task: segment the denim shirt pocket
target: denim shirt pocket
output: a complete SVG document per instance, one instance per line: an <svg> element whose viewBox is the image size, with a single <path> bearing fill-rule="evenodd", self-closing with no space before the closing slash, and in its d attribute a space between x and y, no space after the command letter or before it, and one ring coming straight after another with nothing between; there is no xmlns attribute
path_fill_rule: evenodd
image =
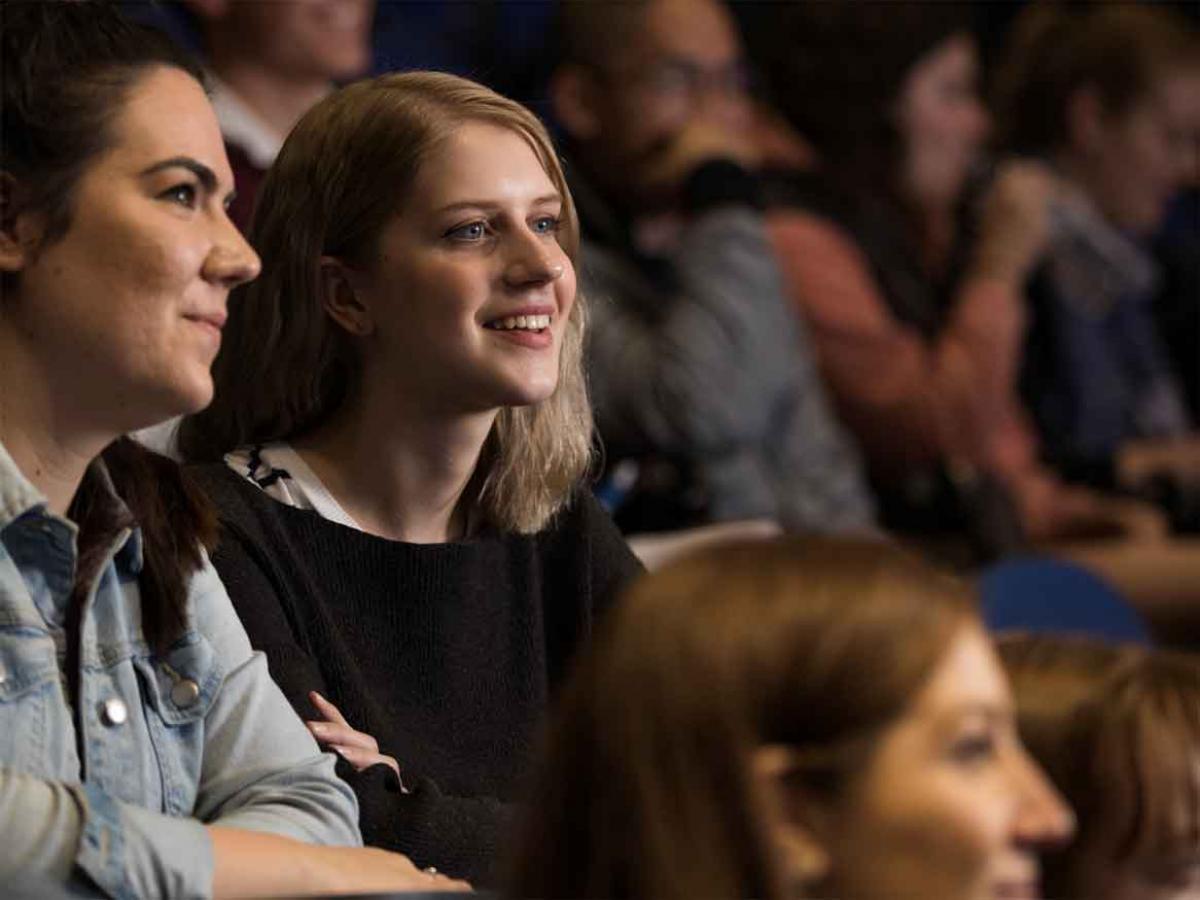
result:
<svg viewBox="0 0 1200 900"><path fill-rule="evenodd" d="M134 658L134 664L145 699L147 726L154 749L162 782L163 811L173 815L186 816L191 814L201 780L205 741L205 718L216 697L224 677L218 660L207 638L191 630L163 655Z"/></svg>
<svg viewBox="0 0 1200 900"><path fill-rule="evenodd" d="M48 756L55 756L49 744L61 730L55 719L60 715L61 704L56 646L52 637L40 629L19 626L0 630L0 762L13 769L30 772L43 772Z"/></svg>

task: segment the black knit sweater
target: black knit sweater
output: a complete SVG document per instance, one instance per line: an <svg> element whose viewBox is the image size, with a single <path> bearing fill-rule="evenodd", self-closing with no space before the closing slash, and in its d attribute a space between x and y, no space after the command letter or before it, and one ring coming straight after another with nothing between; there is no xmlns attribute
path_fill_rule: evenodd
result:
<svg viewBox="0 0 1200 900"><path fill-rule="evenodd" d="M303 719L317 718L307 693L316 689L338 706L352 726L377 738L381 751L398 759L409 794L401 793L389 769L380 765L359 774L339 765L359 797L364 841L407 853L415 863L487 884L525 775L541 717L579 642L590 634L596 616L641 567L605 513L586 490L543 531L533 536L487 534L453 544L419 545L391 541L325 520L317 513L280 504L221 464L191 469L220 511L223 538L212 558L255 647L265 651L274 678Z"/></svg>

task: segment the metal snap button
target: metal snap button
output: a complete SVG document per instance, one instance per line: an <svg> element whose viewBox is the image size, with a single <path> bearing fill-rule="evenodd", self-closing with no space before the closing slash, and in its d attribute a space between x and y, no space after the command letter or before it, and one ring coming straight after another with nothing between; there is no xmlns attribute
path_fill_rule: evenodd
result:
<svg viewBox="0 0 1200 900"><path fill-rule="evenodd" d="M128 711L126 704L117 696L104 701L101 708L101 718L105 725L112 727L119 727L127 721Z"/></svg>
<svg viewBox="0 0 1200 900"><path fill-rule="evenodd" d="M180 708L187 708L194 704L199 697L200 691L197 682L189 678L185 678L178 681L173 685L170 696L173 703Z"/></svg>

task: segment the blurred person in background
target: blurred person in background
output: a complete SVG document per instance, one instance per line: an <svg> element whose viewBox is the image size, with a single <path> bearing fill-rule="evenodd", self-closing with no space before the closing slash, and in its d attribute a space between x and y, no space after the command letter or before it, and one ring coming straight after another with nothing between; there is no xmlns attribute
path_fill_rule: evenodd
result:
<svg viewBox="0 0 1200 900"><path fill-rule="evenodd" d="M812 144L819 158L813 171L787 173L775 182L769 230L794 304L803 314L838 408L866 451L888 523L901 531L970 533L981 557L1009 552L1032 540L1111 535L1159 537L1166 525L1151 507L1065 485L1042 462L1015 388L1025 321L1023 285L1047 246L1056 180L1044 164L1014 163L1000 168L984 196L971 203L971 175L980 165L991 122L977 94L977 53L964 5L906 2L863 5L832 0L771 8L774 24L757 45L769 94L791 126Z"/></svg>
<svg viewBox="0 0 1200 900"><path fill-rule="evenodd" d="M473 82L440 73L402 73L358 82L329 95L301 118L265 180L250 234L264 259L262 276L233 302L224 345L214 365L215 403L181 427L184 457L211 464L192 471L217 504L224 538L212 558L255 646L269 653L275 680L321 742L346 758L344 773L359 797L364 838L460 877L486 881L519 793L537 726L577 647L639 564L587 485L593 426L582 367L587 306L576 290L577 218L547 131L527 109Z"/></svg>
<svg viewBox="0 0 1200 900"><path fill-rule="evenodd" d="M333 83L347 81L367 73L371 62L371 25L376 0L181 0L196 19L213 86L212 101L218 115L238 190L230 215L243 231L247 228L259 186L291 128L308 109L330 91Z"/></svg>
<svg viewBox="0 0 1200 900"><path fill-rule="evenodd" d="M999 639L1000 655L1012 681L1021 738L1074 809L1079 826L1073 842L1044 854L1045 896L1097 900L1190 900L1200 895L1200 658L1179 653L1108 644L1081 638L1012 635Z"/></svg>
<svg viewBox="0 0 1200 900"><path fill-rule="evenodd" d="M258 274L259 260L225 213L234 182L199 69L161 36L127 23L107 3L0 4L4 128L0 138L0 746L0 879L4 891L118 897L265 896L456 887L396 854L361 848L355 799L271 679L265 657L252 648L207 555L216 537L215 513L176 465L121 437L128 430L204 407L214 394L210 367L220 345L228 292Z"/></svg>
<svg viewBox="0 0 1200 900"><path fill-rule="evenodd" d="M1023 375L1024 397L1038 424L1046 457L1070 478L1106 488L1140 489L1155 479L1192 496L1191 526L1200 532L1200 441L1183 379L1196 377L1195 358L1200 352L1200 332L1185 330L1200 306L1200 243L1178 258L1182 272L1166 273L1153 254L1151 239L1162 228L1169 206L1200 167L1200 40L1187 21L1154 6L1097 4L1069 7L1037 3L1017 18L1006 63L998 78L1003 145L1012 152L1047 160L1058 176L1050 242L1029 290L1033 316ZM1156 321L1155 303L1164 301L1183 327L1179 333L1162 334ZM1169 344L1188 345L1189 367L1176 369ZM1174 282L1174 297L1158 298Z"/></svg>
<svg viewBox="0 0 1200 900"><path fill-rule="evenodd" d="M605 622L564 690L511 874L511 896L572 898L821 897L971 900L1040 896L1038 854L1071 836L1071 814L1019 743L1008 684L966 587L891 546L831 538L784 539L725 544L678 561L638 581Z"/></svg>
<svg viewBox="0 0 1200 900"><path fill-rule="evenodd" d="M598 426L608 457L612 495L618 521L627 530L665 529L756 518L780 522L784 528L827 532L870 529L874 523L873 502L865 485L855 449L831 414L801 326L788 306L759 208L756 147L747 133L754 123L745 59L729 11L715 0L638 0L626 3L564 3L558 24L558 63L549 81L550 107L567 140L568 174L579 206L584 238L583 290L596 298L587 355Z"/></svg>

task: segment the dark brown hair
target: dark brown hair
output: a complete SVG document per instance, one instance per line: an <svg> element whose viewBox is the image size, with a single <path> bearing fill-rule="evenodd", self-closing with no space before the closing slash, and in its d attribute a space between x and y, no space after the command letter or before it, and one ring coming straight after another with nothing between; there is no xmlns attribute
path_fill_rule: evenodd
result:
<svg viewBox="0 0 1200 900"><path fill-rule="evenodd" d="M1045 2L1030 4L1014 22L1008 53L996 80L996 104L1002 142L1014 152L1044 154L1060 148L1068 140L1068 105L1077 91L1087 86L1095 90L1109 115L1120 116L1149 93L1164 74L1185 67L1199 68L1200 43L1186 20L1170 10L1146 3L1116 3L1080 4Z"/></svg>
<svg viewBox="0 0 1200 900"><path fill-rule="evenodd" d="M1045 636L1009 636L999 640L1000 655L1012 680L1022 740L1074 809L1080 826L1073 844L1043 857L1046 896L1079 896L1077 851L1101 838L1116 861L1142 850L1164 847L1179 830L1178 810L1185 811L1184 837L1200 843L1200 785L1195 768L1200 755L1200 660L1185 654L1126 645L1112 645L1089 639Z"/></svg>
<svg viewBox="0 0 1200 900"><path fill-rule="evenodd" d="M768 99L821 155L822 171L850 192L883 193L894 200L905 148L892 111L912 66L952 36L971 33L969 4L955 0L891 0L865 3L854 0L789 0L783 3L762 4L746 13L746 36L751 55L763 78Z"/></svg>
<svg viewBox="0 0 1200 900"><path fill-rule="evenodd" d="M0 172L9 194L6 219L34 211L47 217L40 247L54 242L70 229L74 189L87 166L111 144L111 125L136 83L155 67L172 66L201 79L200 69L161 34L125 21L110 4L97 2L4 3L0 3L0 53L3 99L0 135ZM79 603L88 592L117 532L136 523L142 528L144 564L140 576L143 633L154 648L164 650L183 630L188 579L203 563L201 544L212 544L216 519L199 493L187 485L176 464L123 439L109 446L100 457L127 511L109 502L104 476L94 464L88 471L67 513L79 526L75 595ZM17 295L20 275L5 273L0 310Z"/></svg>
<svg viewBox="0 0 1200 900"><path fill-rule="evenodd" d="M715 547L644 577L610 614L568 684L552 726L545 768L532 801L509 885L514 896L639 898L788 897L766 834L750 775L752 751L767 743L795 748L804 787L834 800L867 762L873 737L900 716L930 675L960 628L975 616L969 590L890 545L848 540L784 538Z"/></svg>

